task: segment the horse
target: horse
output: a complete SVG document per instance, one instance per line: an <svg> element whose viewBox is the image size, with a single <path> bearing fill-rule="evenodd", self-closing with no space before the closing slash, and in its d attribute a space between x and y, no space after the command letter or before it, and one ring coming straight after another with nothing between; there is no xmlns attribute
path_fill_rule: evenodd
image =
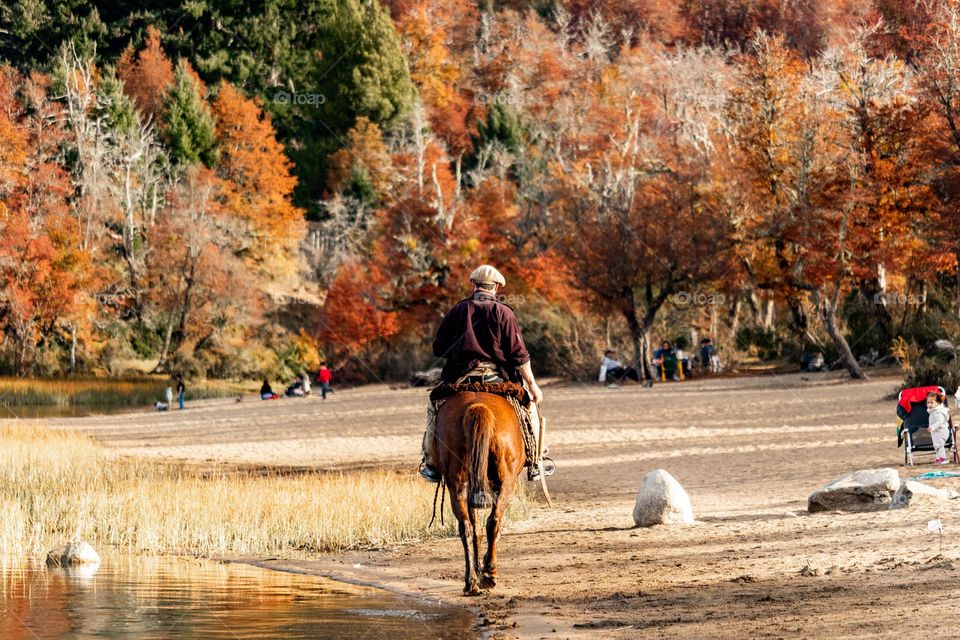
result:
<svg viewBox="0 0 960 640"><path fill-rule="evenodd" d="M511 403L499 395L480 391L455 393L440 406L437 415L436 443L438 467L450 496L452 510L458 522L458 529L465 555L464 594L479 595L481 590L495 587L497 571L496 549L504 511L515 489L518 476L525 466L526 458L524 443L516 413ZM491 508L486 523L487 550L481 566L480 557L482 531L478 527L478 509Z"/></svg>

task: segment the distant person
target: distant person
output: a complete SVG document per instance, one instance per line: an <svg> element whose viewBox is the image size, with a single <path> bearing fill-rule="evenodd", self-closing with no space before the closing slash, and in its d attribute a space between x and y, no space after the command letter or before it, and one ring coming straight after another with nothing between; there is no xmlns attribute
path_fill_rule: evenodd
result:
<svg viewBox="0 0 960 640"><path fill-rule="evenodd" d="M663 378L664 374L664 362L670 359L676 360L676 354L669 341L663 341L660 348L654 351L653 356L653 363L656 368L656 374L658 378ZM674 380L680 380L676 372L674 372L673 377Z"/></svg>
<svg viewBox="0 0 960 640"><path fill-rule="evenodd" d="M616 352L612 350L607 350L604 355L601 371L601 380L613 384L625 378L629 378L640 383L639 375L636 369L624 366L621 362L616 359Z"/></svg>
<svg viewBox="0 0 960 640"><path fill-rule="evenodd" d="M311 384L309 375L305 372L302 372L300 377L303 390L305 396L309 396L311 392Z"/></svg>
<svg viewBox="0 0 960 640"><path fill-rule="evenodd" d="M321 386L322 399L325 400L327 396L328 392L332 392L333 390L331 386L332 380L332 372L329 370L326 362L321 362L317 377L317 381Z"/></svg>
<svg viewBox="0 0 960 640"><path fill-rule="evenodd" d="M719 358L717 357L715 349L710 338L704 337L700 342L699 356L702 372L715 373L719 372Z"/></svg>
<svg viewBox="0 0 960 640"><path fill-rule="evenodd" d="M166 404L167 409L173 405L173 389L171 386L167 386L165 390L165 396Z"/></svg>
<svg viewBox="0 0 960 640"><path fill-rule="evenodd" d="M305 397L305 392L303 388L303 383L301 378L298 375L294 380L285 390L285 395L288 397Z"/></svg>
<svg viewBox="0 0 960 640"><path fill-rule="evenodd" d="M178 402L179 410L184 410L185 392L186 388L182 376L178 376L176 389L178 398Z"/></svg>
<svg viewBox="0 0 960 640"><path fill-rule="evenodd" d="M801 370L809 372L817 372L824 369L824 358L821 351L816 351L811 354L803 355L801 358Z"/></svg>
<svg viewBox="0 0 960 640"><path fill-rule="evenodd" d="M271 400L278 399L280 396L274 393L268 380L265 379L262 385L260 390L260 394L261 400Z"/></svg>
<svg viewBox="0 0 960 640"><path fill-rule="evenodd" d="M928 428L936 454L934 463L938 465L947 464L945 445L949 436L949 427L950 417L948 408L946 404L945 397L938 392L932 392L927 394L926 400L929 416Z"/></svg>

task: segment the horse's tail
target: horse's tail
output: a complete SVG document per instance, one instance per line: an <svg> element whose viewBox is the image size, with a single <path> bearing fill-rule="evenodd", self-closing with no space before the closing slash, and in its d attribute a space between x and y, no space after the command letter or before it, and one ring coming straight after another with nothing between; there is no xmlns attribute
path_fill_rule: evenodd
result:
<svg viewBox="0 0 960 640"><path fill-rule="evenodd" d="M488 465L491 439L493 431L494 416L491 410L481 404L472 404L467 409L464 415L464 425L468 443L467 449L468 465L468 506L472 508L485 508L490 506L489 496Z"/></svg>

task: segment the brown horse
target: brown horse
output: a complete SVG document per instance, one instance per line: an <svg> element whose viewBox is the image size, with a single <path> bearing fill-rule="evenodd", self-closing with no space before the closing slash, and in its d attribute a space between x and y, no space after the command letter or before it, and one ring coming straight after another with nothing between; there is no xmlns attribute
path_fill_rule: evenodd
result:
<svg viewBox="0 0 960 640"><path fill-rule="evenodd" d="M463 392L451 396L440 407L437 415L436 448L438 466L450 495L452 510L458 522L459 533L464 549L466 569L464 594L477 596L481 589L495 586L497 570L496 547L504 511L515 489L517 478L525 465L525 450L518 420L512 405L502 397L487 392ZM490 507L491 511L486 521L487 551L480 565L481 530L478 526L478 509Z"/></svg>

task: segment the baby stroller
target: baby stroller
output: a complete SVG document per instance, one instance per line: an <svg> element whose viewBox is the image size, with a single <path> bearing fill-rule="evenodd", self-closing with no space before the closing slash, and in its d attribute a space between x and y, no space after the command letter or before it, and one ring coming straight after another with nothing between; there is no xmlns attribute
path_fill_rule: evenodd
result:
<svg viewBox="0 0 960 640"><path fill-rule="evenodd" d="M898 423L897 431L898 439L898 447L904 446L904 464L914 466L914 453L931 454L935 452L931 435L927 429L928 425L928 411L926 405L926 397L928 393L937 392L946 397L945 388L937 386L929 386L905 389L899 393L897 409ZM953 462L960 465L960 454L957 449L956 440L956 429L951 418L945 449L952 452Z"/></svg>

